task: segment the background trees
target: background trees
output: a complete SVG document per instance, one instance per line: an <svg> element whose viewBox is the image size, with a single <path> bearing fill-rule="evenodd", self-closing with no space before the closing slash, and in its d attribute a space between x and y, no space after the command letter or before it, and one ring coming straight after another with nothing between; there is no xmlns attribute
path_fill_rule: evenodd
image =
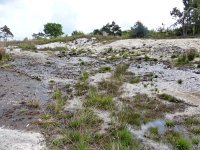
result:
<svg viewBox="0 0 200 150"><path fill-rule="evenodd" d="M131 26L130 37L133 38L142 38L147 36L148 32L147 26L146 28L143 24L144 23L142 23L139 21L138 20L132 28Z"/></svg>
<svg viewBox="0 0 200 150"><path fill-rule="evenodd" d="M184 5L183 11L181 11L176 7L170 12L171 16L175 18L176 20L174 26L176 26L180 25L182 29L182 32L183 36L188 36L186 35L190 34L194 35L200 32L200 1L198 0L182 0L182 1Z"/></svg>
<svg viewBox="0 0 200 150"><path fill-rule="evenodd" d="M7 40L9 38L10 38L14 37L13 33L10 31L10 27L9 29L6 25L0 28L0 39L3 39L4 41L4 45L2 46L6 46Z"/></svg>
<svg viewBox="0 0 200 150"><path fill-rule="evenodd" d="M110 23L108 23L105 25L99 30L100 29L95 29L93 32L94 35L102 35L117 36L121 36L122 35L122 31L120 26L118 25L113 21L110 25Z"/></svg>
<svg viewBox="0 0 200 150"><path fill-rule="evenodd" d="M61 24L53 23L48 23L44 25L44 33L48 36L52 37L56 37L60 36L64 34L62 30L62 25Z"/></svg>

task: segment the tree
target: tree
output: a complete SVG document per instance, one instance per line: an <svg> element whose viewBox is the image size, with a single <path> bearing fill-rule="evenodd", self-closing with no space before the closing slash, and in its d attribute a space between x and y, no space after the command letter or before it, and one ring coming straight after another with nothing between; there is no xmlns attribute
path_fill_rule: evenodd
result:
<svg viewBox="0 0 200 150"><path fill-rule="evenodd" d="M8 38L10 38L14 37L13 33L10 31L10 27L9 29L6 25L0 28L0 38L3 38L6 42Z"/></svg>
<svg viewBox="0 0 200 150"><path fill-rule="evenodd" d="M142 38L146 36L147 36L148 31L147 27L146 27L139 21L138 20L132 28L131 26L130 37L135 38Z"/></svg>
<svg viewBox="0 0 200 150"><path fill-rule="evenodd" d="M62 25L61 24L53 23L48 23L44 25L44 33L47 35L45 36L56 37L63 35L64 34L62 30Z"/></svg>
<svg viewBox="0 0 200 150"><path fill-rule="evenodd" d="M199 32L200 30L200 1L198 0L182 0L184 7L183 11L180 11L177 7L173 8L173 9L170 13L173 18L177 20L176 21L174 25L175 26L181 25L182 31L183 36L187 36L188 32L192 33L194 36L194 34Z"/></svg>
<svg viewBox="0 0 200 150"><path fill-rule="evenodd" d="M37 33L38 34L34 33L33 33L32 37L36 39L44 38L45 36L45 34L41 32Z"/></svg>
<svg viewBox="0 0 200 150"><path fill-rule="evenodd" d="M0 28L0 40L2 38L4 41L4 46L6 46L7 39L10 38L14 37L13 33L10 31L10 27L9 29L6 25Z"/></svg>
<svg viewBox="0 0 200 150"><path fill-rule="evenodd" d="M74 36L80 36L85 35L82 31L78 31L77 30L73 31L71 35Z"/></svg>
<svg viewBox="0 0 200 150"><path fill-rule="evenodd" d="M99 29L95 29L93 32L93 35L102 35L102 33Z"/></svg>
<svg viewBox="0 0 200 150"><path fill-rule="evenodd" d="M102 34L105 33L108 35L115 36L121 36L122 34L121 26L120 28L119 25L118 25L113 21L110 25L109 23L102 27L102 29L100 30Z"/></svg>

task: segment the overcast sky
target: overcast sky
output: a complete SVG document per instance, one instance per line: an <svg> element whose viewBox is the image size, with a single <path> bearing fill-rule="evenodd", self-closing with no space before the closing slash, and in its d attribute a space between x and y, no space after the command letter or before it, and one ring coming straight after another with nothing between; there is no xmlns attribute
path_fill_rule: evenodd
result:
<svg viewBox="0 0 200 150"><path fill-rule="evenodd" d="M16 39L22 39L25 37L31 37L32 33L37 33L43 30L43 25L48 22L54 22L62 24L65 34L70 34L74 30L80 30L86 32L92 32L96 28L100 28L107 23L114 21L122 27L122 29L128 29L133 26L136 21L140 20L150 29L154 28L155 29L163 23L167 26L171 25L175 21L170 17L170 12L174 6L175 7L182 8L182 0L0 0L0 26L7 25L11 30L15 36Z"/></svg>

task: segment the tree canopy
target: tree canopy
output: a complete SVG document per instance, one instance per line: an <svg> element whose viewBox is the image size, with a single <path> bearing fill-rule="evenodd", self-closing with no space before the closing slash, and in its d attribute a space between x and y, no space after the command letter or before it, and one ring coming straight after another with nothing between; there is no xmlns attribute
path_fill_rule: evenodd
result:
<svg viewBox="0 0 200 150"><path fill-rule="evenodd" d="M61 24L53 23L48 23L44 25L44 33L48 36L52 37L56 37L60 36L64 34L62 30L62 25Z"/></svg>
<svg viewBox="0 0 200 150"><path fill-rule="evenodd" d="M10 27L9 29L6 25L0 28L0 38L2 38L6 41L9 37L10 38L14 37L13 33L10 31Z"/></svg>
<svg viewBox="0 0 200 150"><path fill-rule="evenodd" d="M135 38L142 38L146 36L148 32L148 31L147 27L144 26L142 22L139 21L138 20L132 28L131 26L130 37Z"/></svg>
<svg viewBox="0 0 200 150"><path fill-rule="evenodd" d="M194 35L200 32L200 1L198 0L182 0L182 1L184 5L183 11L180 11L177 7L173 8L173 9L170 13L172 17L176 19L176 21L174 25L176 26L180 25L182 29L182 33L184 37L185 36L189 33Z"/></svg>

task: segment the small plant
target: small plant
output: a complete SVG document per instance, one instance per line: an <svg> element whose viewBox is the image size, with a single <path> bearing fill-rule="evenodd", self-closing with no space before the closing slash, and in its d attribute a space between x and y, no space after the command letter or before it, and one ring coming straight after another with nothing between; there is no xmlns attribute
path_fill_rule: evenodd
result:
<svg viewBox="0 0 200 150"><path fill-rule="evenodd" d="M181 80L180 78L177 82L178 84L182 84L183 82L182 78Z"/></svg>
<svg viewBox="0 0 200 150"><path fill-rule="evenodd" d="M102 66L98 69L102 72L107 72L111 70L111 67L109 66Z"/></svg>

